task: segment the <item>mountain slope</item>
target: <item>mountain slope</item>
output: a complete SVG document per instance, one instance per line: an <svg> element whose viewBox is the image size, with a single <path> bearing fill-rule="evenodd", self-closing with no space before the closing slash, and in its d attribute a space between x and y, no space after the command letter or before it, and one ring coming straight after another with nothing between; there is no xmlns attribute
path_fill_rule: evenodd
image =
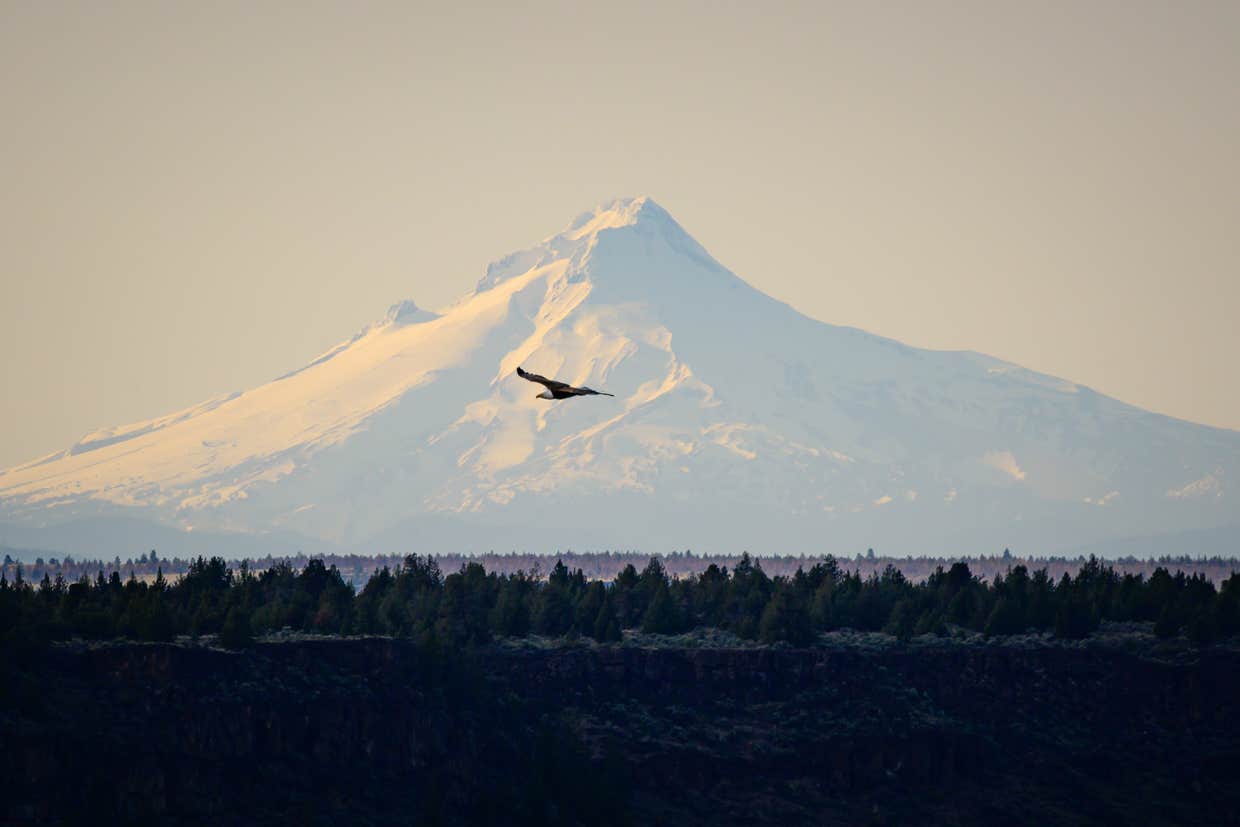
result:
<svg viewBox="0 0 1240 827"><path fill-rule="evenodd" d="M817 322L755 290L720 265L652 200L623 199L583 214L559 235L491 264L473 292L437 316L407 302L307 366L266 385L144 423L90 434L66 451L0 473L0 520L47 523L91 516L138 517L193 531L290 533L348 548L403 550L614 548L849 552L872 545L894 553L990 551L1008 545L1039 553L1122 537L1218 526L1233 520L1227 487L1240 470L1240 434L1150 414L1077 385L975 353L924 351L857 330ZM549 404L534 397L542 390L514 376L517 366L617 395Z"/></svg>

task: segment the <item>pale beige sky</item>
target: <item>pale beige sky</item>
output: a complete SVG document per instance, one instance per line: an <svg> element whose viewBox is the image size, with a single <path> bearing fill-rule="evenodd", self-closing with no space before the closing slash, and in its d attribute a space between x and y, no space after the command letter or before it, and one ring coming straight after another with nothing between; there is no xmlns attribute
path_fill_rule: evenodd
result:
<svg viewBox="0 0 1240 827"><path fill-rule="evenodd" d="M580 211L612 196L650 193L723 263L752 284L821 320L860 327L923 347L977 349L1174 416L1240 429L1240 331L1240 3L657 3L490 5L391 3L72 3L0 1L0 327L3 337L0 467L65 447L90 429L142 419L268 380L311 359L406 296L434 308L471 289L487 261L558 231Z"/></svg>

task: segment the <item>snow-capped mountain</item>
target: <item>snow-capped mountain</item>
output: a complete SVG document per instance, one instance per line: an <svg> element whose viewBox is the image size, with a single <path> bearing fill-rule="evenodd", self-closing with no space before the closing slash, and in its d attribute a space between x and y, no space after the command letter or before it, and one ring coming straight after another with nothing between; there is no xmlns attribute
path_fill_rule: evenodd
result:
<svg viewBox="0 0 1240 827"><path fill-rule="evenodd" d="M109 524L162 523L162 538L220 532L257 535L314 548L402 551L612 549L851 553L869 546L894 554L992 552L1005 546L1043 553L1130 537L1224 526L1238 520L1232 481L1240 475L1240 434L1145 412L1075 384L976 353L920 350L858 330L818 322L759 292L720 265L651 199L623 199L582 214L562 233L489 265L474 291L438 314L402 301L383 318L300 369L262 386L149 421L90 433L65 451L0 472L0 517L24 544L37 543L37 532L77 524L106 549ZM515 376L516 367L616 394L552 403L534 397L543 389Z"/></svg>

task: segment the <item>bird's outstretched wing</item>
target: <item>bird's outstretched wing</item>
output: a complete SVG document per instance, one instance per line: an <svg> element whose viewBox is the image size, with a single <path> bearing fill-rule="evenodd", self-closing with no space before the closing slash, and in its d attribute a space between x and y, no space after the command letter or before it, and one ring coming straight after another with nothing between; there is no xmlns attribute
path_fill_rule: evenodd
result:
<svg viewBox="0 0 1240 827"><path fill-rule="evenodd" d="M573 396L598 395L613 396L613 394L597 391L587 387L574 387L564 382L548 379L540 375L527 372L520 367L516 371L518 376L529 381L541 384L548 388L553 398L561 399Z"/></svg>
<svg viewBox="0 0 1240 827"><path fill-rule="evenodd" d="M516 371L518 376L529 381L541 384L550 390L565 389L570 388L567 384L563 382L548 379L540 375L527 372L520 367Z"/></svg>

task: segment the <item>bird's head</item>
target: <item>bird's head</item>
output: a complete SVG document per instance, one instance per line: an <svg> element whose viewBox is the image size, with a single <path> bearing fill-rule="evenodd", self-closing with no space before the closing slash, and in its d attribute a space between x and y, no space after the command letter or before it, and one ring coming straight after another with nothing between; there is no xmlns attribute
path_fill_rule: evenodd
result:
<svg viewBox="0 0 1240 827"><path fill-rule="evenodd" d="M536 395L535 398L542 399L553 400L554 398L549 391L544 391Z"/></svg>

